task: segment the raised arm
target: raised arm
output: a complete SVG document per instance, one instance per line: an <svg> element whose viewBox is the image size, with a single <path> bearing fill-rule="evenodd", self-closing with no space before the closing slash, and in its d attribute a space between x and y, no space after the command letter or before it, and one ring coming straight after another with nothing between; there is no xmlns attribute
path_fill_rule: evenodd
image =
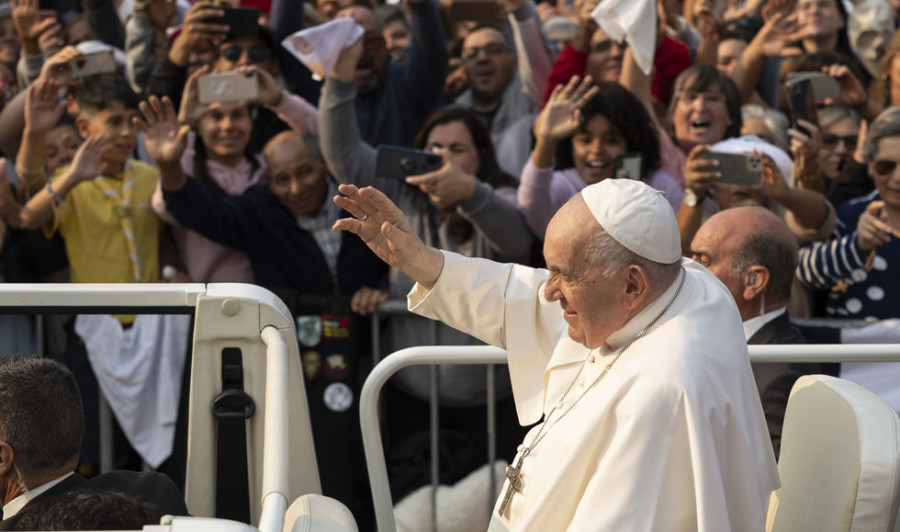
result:
<svg viewBox="0 0 900 532"><path fill-rule="evenodd" d="M518 59L519 72L524 92L529 95L536 105L541 106L549 85L549 77L554 65L555 55L548 43L532 0L507 0L507 6L510 10L509 19L512 28Z"/></svg>
<svg viewBox="0 0 900 532"><path fill-rule="evenodd" d="M407 0L411 16L410 26L411 42L403 72L403 82L406 94L417 104L422 113L427 113L439 104L447 71L448 57L445 34L438 9L437 0Z"/></svg>
<svg viewBox="0 0 900 532"><path fill-rule="evenodd" d="M45 184L45 134L56 126L66 106L66 101L56 102L60 84L56 81L52 79L44 81L39 81L28 87L26 96L25 113L25 126L22 138L22 142L16 162L16 171L20 178L19 195L20 200L25 200Z"/></svg>
<svg viewBox="0 0 900 532"><path fill-rule="evenodd" d="M327 78L324 84L319 106L319 122L320 145L324 159L334 178L340 182L364 186L372 184L375 177L374 172L376 156L375 150L361 139L356 119L354 104L356 93L355 70L362 51L362 41L361 40L344 50L334 70Z"/></svg>

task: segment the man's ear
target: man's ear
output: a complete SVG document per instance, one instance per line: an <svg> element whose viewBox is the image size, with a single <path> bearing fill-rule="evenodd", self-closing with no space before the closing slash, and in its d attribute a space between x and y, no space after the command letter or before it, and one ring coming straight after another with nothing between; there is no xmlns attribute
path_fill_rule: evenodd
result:
<svg viewBox="0 0 900 532"><path fill-rule="evenodd" d="M768 286L770 279L770 272L765 266L755 265L750 267L743 273L743 281L744 285L743 298L747 301L753 300L761 294L765 292Z"/></svg>
<svg viewBox="0 0 900 532"><path fill-rule="evenodd" d="M14 451L8 443L4 441L0 441L0 477L7 477L13 470Z"/></svg>
<svg viewBox="0 0 900 532"><path fill-rule="evenodd" d="M626 282L623 294L623 306L629 310L634 310L641 307L650 293L650 281L647 272L639 266L635 265L631 265L627 267L626 278Z"/></svg>

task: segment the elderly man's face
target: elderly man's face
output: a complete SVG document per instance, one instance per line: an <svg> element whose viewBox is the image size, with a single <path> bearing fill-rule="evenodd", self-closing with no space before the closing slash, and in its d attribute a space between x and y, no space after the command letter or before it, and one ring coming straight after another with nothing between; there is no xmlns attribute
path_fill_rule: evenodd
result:
<svg viewBox="0 0 900 532"><path fill-rule="evenodd" d="M293 215L315 216L323 206L327 193L326 170L322 161L312 156L299 139L289 138L277 141L266 149L266 157L269 168L269 180L270 190Z"/></svg>
<svg viewBox="0 0 900 532"><path fill-rule="evenodd" d="M337 18L352 18L364 29L363 42L363 52L356 69L356 79L359 92L364 93L369 92L375 88L386 67L389 56L382 31L372 11L364 7L354 6L342 10L337 14Z"/></svg>
<svg viewBox="0 0 900 532"><path fill-rule="evenodd" d="M598 230L599 226L583 200L579 197L562 207L552 219L547 229L544 247L544 255L550 274L544 288L544 297L549 301L559 301L565 320L568 324L568 334L575 341L591 349L601 346L611 334L620 328L628 320L627 312L623 309L619 296L625 284L620 271L608 278L602 278L598 268L586 263L583 251L592 232Z"/></svg>
<svg viewBox="0 0 900 532"><path fill-rule="evenodd" d="M501 32L492 28L482 28L468 35L464 41L462 53L466 74L471 88L479 99L491 102L498 101L515 74L516 66L516 58Z"/></svg>

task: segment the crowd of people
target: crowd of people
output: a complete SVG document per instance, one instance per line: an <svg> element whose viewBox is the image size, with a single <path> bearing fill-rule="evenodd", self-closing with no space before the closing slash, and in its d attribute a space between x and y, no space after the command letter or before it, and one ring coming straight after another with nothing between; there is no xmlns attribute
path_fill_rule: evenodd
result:
<svg viewBox="0 0 900 532"><path fill-rule="evenodd" d="M363 524L370 518L359 449L356 401L372 351L369 316L386 300L404 300L417 281L394 262L387 266L356 236L331 229L347 212L332 200L341 184L376 188L398 207L423 245L460 255L541 268L550 260L545 244L556 214L591 185L616 178L642 181L660 193L676 218L682 255L710 269L733 295L749 343L839 342L835 333L820 329L798 330L787 318L816 317L874 321L897 318L900 281L892 268L900 254L900 31L900 3L889 0L646 0L617 23L625 35L613 40L598 12L608 0L500 0L478 20L462 20L450 0L410 0L386 6L368 0L252 1L259 17L250 27L227 24L226 11L241 5L239 0L16 0L0 4L0 257L0 282L163 283L255 282L281 296L295 315L324 491L348 504ZM90 475L97 460L95 405L97 388L109 390L137 376L97 366L147 332L174 339L141 350L140 356L169 359L170 381L180 389L187 348L186 325L176 320L118 316L47 317L39 330L30 317L0 316L0 353L36 352L39 332L44 354L73 368L88 414L79 472ZM485 462L485 368L449 366L440 369L441 440L448 467L442 482L453 483ZM387 397L389 452L395 501L429 481L427 403L431 387L426 368L410 368L397 375ZM338 19L354 20L362 37L340 48L334 68L320 77L280 43L299 31ZM483 340L418 315L382 315L381 354L411 346L480 344ZM753 368L774 451L778 453L784 406L792 383L803 373L839 371L833 366L761 365ZM508 461L525 431L516 421L515 380L506 369L495 372L498 450ZM440 168L399 179L378 173L378 148L391 145L438 154ZM235 71L256 80L256 96L247 100L204 102L200 85L206 76ZM758 184L736 184L722 153L757 161ZM120 418L128 439L150 465L166 471L172 440L149 454ZM84 59L112 51L113 71L80 77ZM788 81L806 76L815 105L801 110ZM637 32L641 20L656 20L655 32ZM349 444L336 448L327 442L336 433ZM334 401L336 389L353 401ZM652 234L657 226L634 228Z"/></svg>

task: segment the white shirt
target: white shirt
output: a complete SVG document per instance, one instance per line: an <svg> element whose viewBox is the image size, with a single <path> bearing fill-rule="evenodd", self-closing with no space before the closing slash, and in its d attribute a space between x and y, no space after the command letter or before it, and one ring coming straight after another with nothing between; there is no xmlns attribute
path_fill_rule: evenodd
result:
<svg viewBox="0 0 900 532"><path fill-rule="evenodd" d="M9 519L17 514L34 498L47 491L75 473L71 472L34 488L30 489L26 492L21 494L3 506L3 512L2 519Z"/></svg>
<svg viewBox="0 0 900 532"><path fill-rule="evenodd" d="M787 311L785 306L777 309L747 320L743 322L744 335L747 341L765 325Z"/></svg>
<svg viewBox="0 0 900 532"><path fill-rule="evenodd" d="M780 484L769 437L750 367L740 318L731 295L709 272L685 258L686 282L676 301L651 330L627 349L601 382L590 388L613 355L663 310L677 287L673 286L610 337L575 382L561 410L578 401L565 417L554 417L543 438L522 464L523 491L514 495L507 516L498 517L499 499L492 515L492 529L525 531L636 530L714 531L763 530L768 495ZM507 350L517 411L522 425L536 422L559 401L590 352L569 337L559 304L542 298L547 271L462 257L444 251L444 269L431 292L417 285L409 295L410 310L442 321L484 341ZM533 428L523 442L530 444L539 428Z"/></svg>

